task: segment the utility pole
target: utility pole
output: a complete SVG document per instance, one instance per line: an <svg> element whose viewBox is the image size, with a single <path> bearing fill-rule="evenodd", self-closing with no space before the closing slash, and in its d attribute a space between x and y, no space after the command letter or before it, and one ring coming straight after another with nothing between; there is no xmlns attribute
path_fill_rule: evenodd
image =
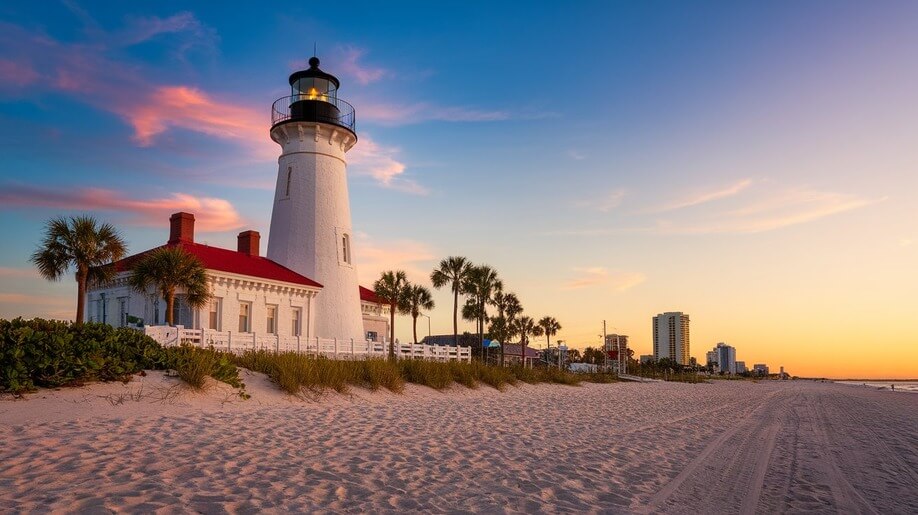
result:
<svg viewBox="0 0 918 515"><path fill-rule="evenodd" d="M601 348L603 349L604 363L604 368L608 371L608 352L606 349L607 333L606 324L606 320L603 320L603 327L602 344Z"/></svg>

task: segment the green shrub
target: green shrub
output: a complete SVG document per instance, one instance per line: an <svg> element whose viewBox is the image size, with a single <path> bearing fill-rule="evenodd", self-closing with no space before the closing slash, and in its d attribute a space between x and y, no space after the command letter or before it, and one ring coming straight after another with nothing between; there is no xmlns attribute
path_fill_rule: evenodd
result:
<svg viewBox="0 0 918 515"><path fill-rule="evenodd" d="M150 338L132 329L116 329L105 324L90 323L78 325L69 323L39 319L27 320L18 318L14 320L0 320L0 391L19 393L41 387L54 387L98 380L106 381L127 379L130 375L146 368L163 368L163 348Z"/></svg>

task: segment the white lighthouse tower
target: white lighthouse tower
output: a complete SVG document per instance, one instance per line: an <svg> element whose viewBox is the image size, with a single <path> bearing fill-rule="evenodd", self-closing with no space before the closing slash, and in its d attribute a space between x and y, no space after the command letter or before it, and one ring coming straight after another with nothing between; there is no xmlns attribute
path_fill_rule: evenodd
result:
<svg viewBox="0 0 918 515"><path fill-rule="evenodd" d="M267 251L268 258L322 284L322 291L317 295L314 314L315 328L310 334L324 338L354 339L360 341L365 340L354 255L346 170L346 153L357 141L355 129L355 112L352 106L336 97L340 83L337 78L319 69L319 58L311 57L308 69L295 72L288 78L293 93L274 102L272 113L271 139L282 146Z"/></svg>

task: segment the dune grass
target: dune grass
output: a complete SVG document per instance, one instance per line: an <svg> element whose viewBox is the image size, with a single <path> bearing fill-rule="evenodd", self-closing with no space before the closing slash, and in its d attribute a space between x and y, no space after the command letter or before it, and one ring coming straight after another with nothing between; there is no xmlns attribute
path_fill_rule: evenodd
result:
<svg viewBox="0 0 918 515"><path fill-rule="evenodd" d="M614 382L618 379L612 374L578 374L551 368L495 367L476 362L468 363L456 362L437 362L418 360L404 360L392 361L381 359L357 360L353 361L335 360L290 352L278 353L262 350L246 352L234 358L236 365L265 374L284 391L298 396L305 393L318 394L328 389L345 394L352 386L375 390L384 388L397 393L402 391L406 383L418 384L442 391L455 383L472 389L484 384L499 390L523 382L530 384L549 383L571 385L578 385L582 382Z"/></svg>

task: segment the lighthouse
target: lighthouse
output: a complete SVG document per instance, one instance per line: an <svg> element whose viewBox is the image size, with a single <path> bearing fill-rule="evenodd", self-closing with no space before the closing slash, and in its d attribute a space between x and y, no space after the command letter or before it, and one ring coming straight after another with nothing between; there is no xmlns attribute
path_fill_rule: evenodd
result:
<svg viewBox="0 0 918 515"><path fill-rule="evenodd" d="M319 69L320 59L311 57L308 69L297 71L290 76L291 95L283 97L273 103L270 136L281 147L267 252L268 258L323 285L314 305L314 335L324 338L353 339L360 341L365 340L357 273L354 263L354 251L346 172L347 166L346 154L357 142L354 107L338 97L339 79Z"/></svg>

